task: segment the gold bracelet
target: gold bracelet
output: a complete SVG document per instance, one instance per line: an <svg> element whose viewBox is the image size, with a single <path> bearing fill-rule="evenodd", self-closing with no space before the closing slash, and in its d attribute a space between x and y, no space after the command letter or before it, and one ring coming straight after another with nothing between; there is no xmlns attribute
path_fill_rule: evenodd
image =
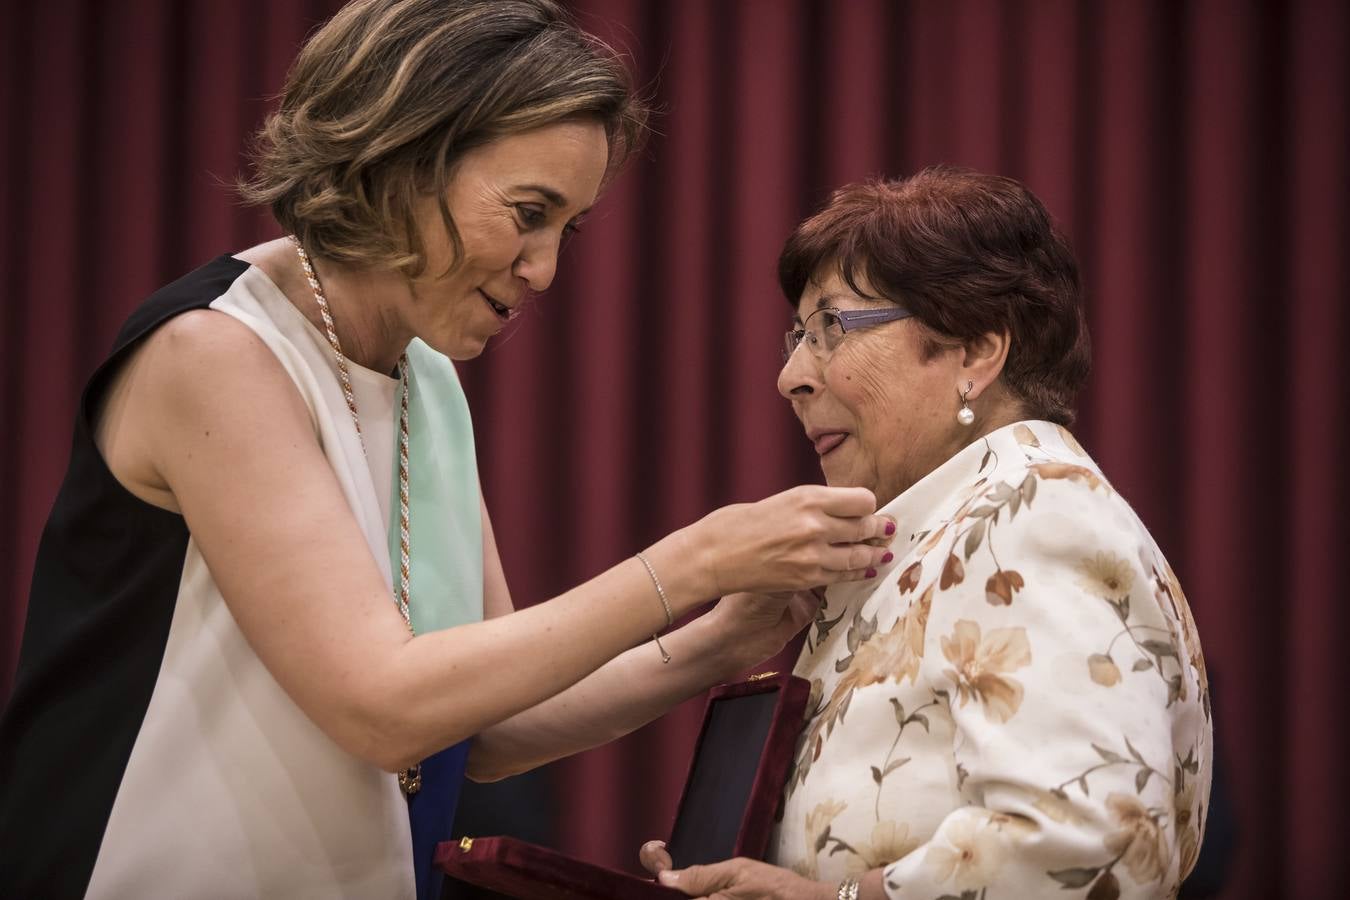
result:
<svg viewBox="0 0 1350 900"><path fill-rule="evenodd" d="M858 900L860 888L860 882L858 878L852 876L848 876L842 880L838 887L837 896L837 900Z"/></svg>
<svg viewBox="0 0 1350 900"><path fill-rule="evenodd" d="M654 569L642 553L636 553L636 557L646 569L656 589L667 619L667 627L673 625L674 620L672 608L668 600L665 592ZM661 653L663 664L668 664L672 658L660 642L658 633L653 633L652 637Z"/></svg>

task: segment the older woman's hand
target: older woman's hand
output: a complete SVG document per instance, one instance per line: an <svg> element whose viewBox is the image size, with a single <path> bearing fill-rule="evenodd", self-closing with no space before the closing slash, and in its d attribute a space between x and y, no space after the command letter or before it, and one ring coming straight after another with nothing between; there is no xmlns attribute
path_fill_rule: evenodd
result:
<svg viewBox="0 0 1350 900"><path fill-rule="evenodd" d="M652 840L643 844L639 852L640 861L643 867L654 876L658 876L661 872L673 869L673 861L668 852L664 841Z"/></svg>
<svg viewBox="0 0 1350 900"><path fill-rule="evenodd" d="M834 900L837 892L834 886L804 878L789 870L754 860L739 858L708 865L694 865L681 870L671 870L671 859L662 841L651 841L642 846L640 858L645 868L657 876L661 884L678 889L691 896L713 898L719 900Z"/></svg>

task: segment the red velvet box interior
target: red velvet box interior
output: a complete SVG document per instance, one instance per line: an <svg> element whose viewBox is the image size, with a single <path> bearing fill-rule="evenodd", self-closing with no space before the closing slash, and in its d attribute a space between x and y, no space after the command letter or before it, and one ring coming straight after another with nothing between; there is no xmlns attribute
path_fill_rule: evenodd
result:
<svg viewBox="0 0 1350 900"><path fill-rule="evenodd" d="M668 844L677 867L742 856L763 858L805 713L810 683L786 674L716 687L709 694L702 726ZM487 837L440 844L435 863L451 877L524 900L671 900L685 895L638 876L572 858L561 853L509 837Z"/></svg>

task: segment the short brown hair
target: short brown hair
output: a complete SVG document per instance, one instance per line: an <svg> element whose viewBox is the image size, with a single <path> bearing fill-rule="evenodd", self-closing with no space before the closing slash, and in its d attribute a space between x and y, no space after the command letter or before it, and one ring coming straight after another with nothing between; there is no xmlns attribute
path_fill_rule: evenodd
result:
<svg viewBox="0 0 1350 900"><path fill-rule="evenodd" d="M865 297L860 280L882 296L906 307L935 336L928 349L933 353L948 339L967 341L989 332L1007 332L1012 340L1002 377L1008 389L1034 416L1063 424L1072 423L1074 398L1087 379L1091 356L1076 259L1040 200L1014 179L937 165L902 180L875 180L849 185L835 192L823 208L798 226L786 243L779 260L779 285L793 306L822 265L836 264L849 287Z"/></svg>
<svg viewBox="0 0 1350 900"><path fill-rule="evenodd" d="M255 175L238 186L246 202L270 207L277 222L316 255L358 264L392 266L415 276L426 267L423 249L412 220L418 199L435 193L457 256L463 245L444 198L456 162L465 151L500 137L571 119L593 119L603 124L609 141L611 175L643 142L648 112L619 53L579 28L554 0L357 0L344 7L306 42L288 75L279 110L268 118L254 142Z"/></svg>

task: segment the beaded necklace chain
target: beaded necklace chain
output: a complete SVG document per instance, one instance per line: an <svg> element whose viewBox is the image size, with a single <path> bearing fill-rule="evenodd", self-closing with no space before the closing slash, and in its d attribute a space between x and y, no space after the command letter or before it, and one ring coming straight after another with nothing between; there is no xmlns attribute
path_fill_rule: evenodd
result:
<svg viewBox="0 0 1350 900"><path fill-rule="evenodd" d="M400 561L399 583L394 590L394 599L409 632L415 634L410 615L409 451L409 371L406 351L399 356L398 365L401 389L399 437L399 466L398 470L399 502ZM319 309L329 343L334 353L341 387L364 455L366 450L354 393L345 356L342 350L324 291L305 249L295 236L290 236ZM421 784L421 768L419 764L398 773L399 783L404 793L410 795L419 791Z"/></svg>

